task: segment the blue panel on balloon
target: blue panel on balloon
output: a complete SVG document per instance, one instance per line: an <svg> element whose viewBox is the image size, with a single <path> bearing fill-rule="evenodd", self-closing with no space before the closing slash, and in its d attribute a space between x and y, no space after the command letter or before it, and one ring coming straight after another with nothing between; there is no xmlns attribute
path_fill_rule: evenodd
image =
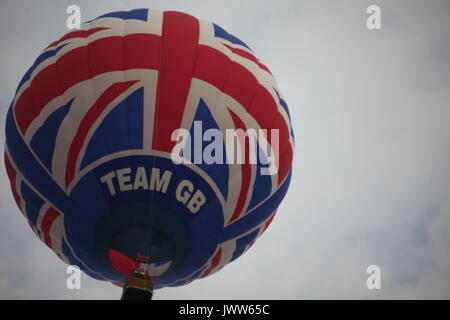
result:
<svg viewBox="0 0 450 320"><path fill-rule="evenodd" d="M281 98L281 96L278 91L279 90L274 89L275 92L278 98L280 104L287 114L290 121L291 121L291 118L288 106L285 100ZM294 134L292 126L290 132L290 133L293 139L295 139Z"/></svg>
<svg viewBox="0 0 450 320"><path fill-rule="evenodd" d="M268 168L267 162L267 158L263 152L262 152L261 148L258 143L257 148L257 158L258 160L256 166L255 180L253 190L251 190L252 196L247 211L260 204L264 199L270 195L271 189L272 184L270 175L264 174L263 170L267 170Z"/></svg>
<svg viewBox="0 0 450 320"><path fill-rule="evenodd" d="M251 242L255 240L258 234L259 230L260 229L258 229L242 237L237 240L236 241L236 249L233 254L232 259L232 261L236 259L243 253L247 246L251 244Z"/></svg>
<svg viewBox="0 0 450 320"><path fill-rule="evenodd" d="M223 152L222 159L222 164L213 164L213 165L205 163L204 154L203 152L208 144L213 143L213 141L203 141L203 135L207 129L213 129L220 130L210 111L208 106L203 99L200 99L198 106L190 132L190 138L186 144L187 148L183 156L191 160L195 164L196 158L202 163L196 164L213 179L218 186L226 200L228 193L228 188L229 166L225 164L226 154L225 144L221 142L221 148ZM197 156L195 154L196 140L200 147L197 153ZM195 130L195 122L197 122L197 129L201 126L202 130Z"/></svg>
<svg viewBox="0 0 450 320"><path fill-rule="evenodd" d="M235 36L229 33L219 26L215 24L214 25L214 35L217 37L225 39L235 44L241 45L251 50L244 42Z"/></svg>
<svg viewBox="0 0 450 320"><path fill-rule="evenodd" d="M40 209L44 203L44 202L26 183L22 183L21 186L21 194L26 204L26 213L30 223L35 226L36 224L37 217Z"/></svg>
<svg viewBox="0 0 450 320"><path fill-rule="evenodd" d="M118 18L126 20L129 19L135 19L145 21L147 20L148 13L148 9L134 9L136 10L126 11L119 11L113 12L100 16L96 19L109 17L114 18Z"/></svg>
<svg viewBox="0 0 450 320"><path fill-rule="evenodd" d="M51 57L55 56L57 52L67 45L67 43L61 45L54 49L45 51L45 52L38 56L34 63L27 71L21 80L16 91L16 93L21 88L24 83L30 79L31 75L35 69L39 66L40 63Z"/></svg>
<svg viewBox="0 0 450 320"><path fill-rule="evenodd" d="M51 166L55 144L59 128L62 122L66 116L69 111L74 99L71 99L68 103L54 111L45 121L43 125L39 128L33 137L31 141L31 146L34 152L49 171L53 170Z"/></svg>
<svg viewBox="0 0 450 320"><path fill-rule="evenodd" d="M108 154L120 151L132 149L141 149L143 146L143 89L142 87L131 94L121 102L109 113L95 132L89 143L86 153L81 164L81 169L94 161Z"/></svg>

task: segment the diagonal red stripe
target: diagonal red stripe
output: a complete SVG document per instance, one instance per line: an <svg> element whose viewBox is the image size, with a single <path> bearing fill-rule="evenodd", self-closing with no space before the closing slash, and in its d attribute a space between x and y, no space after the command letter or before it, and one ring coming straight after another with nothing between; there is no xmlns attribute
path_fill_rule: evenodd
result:
<svg viewBox="0 0 450 320"><path fill-rule="evenodd" d="M16 186L16 181L17 173L12 164L7 152L4 153L5 166L8 178L9 178L12 192L13 194L14 199L16 203L20 210L20 205L21 199L17 191Z"/></svg>
<svg viewBox="0 0 450 320"><path fill-rule="evenodd" d="M40 71L33 79L31 83L18 98L14 108L14 114L20 130L23 135L31 123L49 102L77 83L106 72L125 70L132 68L160 69L160 36L148 34L135 34L123 37L107 37L92 42L86 46L79 47L68 52L62 56L53 64Z"/></svg>
<svg viewBox="0 0 450 320"><path fill-rule="evenodd" d="M236 48L233 47L224 43L223 45L230 49L232 52L238 55L254 62L262 69L268 72L269 73L271 73L269 69L263 64L251 53L242 49Z"/></svg>
<svg viewBox="0 0 450 320"><path fill-rule="evenodd" d="M68 33L58 40L50 44L46 49L50 47L55 46L64 41L69 39L76 38L85 38L97 32L108 29L110 28L100 27L96 27L98 28L94 28L87 30L79 30Z"/></svg>
<svg viewBox="0 0 450 320"><path fill-rule="evenodd" d="M218 251L217 251L212 259L210 267L206 270L205 271L199 278L203 278L209 275L214 268L216 268L220 261L221 257L221 248L219 247Z"/></svg>
<svg viewBox="0 0 450 320"><path fill-rule="evenodd" d="M46 212L41 224L41 228L44 235L44 240L45 244L51 248L52 248L51 242L50 231L52 225L55 220L59 215L59 212L57 211L52 207L51 207Z"/></svg>
<svg viewBox="0 0 450 320"><path fill-rule="evenodd" d="M245 137L239 137L239 141L241 149L245 149L245 154L242 154L244 163L240 166L242 175L241 187L236 207L230 220L230 223L234 221L241 216L244 210L244 206L246 202L249 191L250 182L251 178L251 166L249 162L249 153L250 155L249 144L246 148L246 141ZM247 129L244 124L241 120L233 111L229 109L231 115L236 129L241 129L245 132Z"/></svg>
<svg viewBox="0 0 450 320"><path fill-rule="evenodd" d="M137 80L132 81L116 83L105 90L85 115L82 120L76 134L71 143L68 155L65 180L65 184L66 188L70 184L74 177L75 173L77 159L86 137L89 131L95 122L109 104L118 96L125 91L131 86L137 82Z"/></svg>

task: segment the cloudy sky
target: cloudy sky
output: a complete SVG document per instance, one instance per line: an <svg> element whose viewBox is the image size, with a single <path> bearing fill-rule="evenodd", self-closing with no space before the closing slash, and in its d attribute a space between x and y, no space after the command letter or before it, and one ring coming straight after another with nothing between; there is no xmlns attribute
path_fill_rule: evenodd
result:
<svg viewBox="0 0 450 320"><path fill-rule="evenodd" d="M347 299L450 298L450 65L450 1L389 1L375 0L333 1L303 0L162 1L31 1L1 0L0 8L0 127L4 125L6 112L21 77L43 48L66 32L67 6L74 3L81 7L82 20L89 20L106 12L146 7L162 10L178 10L215 22L245 41L274 74L290 107L297 142L291 187L271 227L245 255L216 274L183 287L163 289L155 292L155 299ZM82 290L66 290L66 267L31 231L13 201L2 160L0 166L0 299L119 299L121 288L82 276ZM367 290L366 267L375 264L381 268L381 290ZM373 3L381 7L381 30L368 30L366 8ZM0 142L3 147L4 133L1 129Z"/></svg>

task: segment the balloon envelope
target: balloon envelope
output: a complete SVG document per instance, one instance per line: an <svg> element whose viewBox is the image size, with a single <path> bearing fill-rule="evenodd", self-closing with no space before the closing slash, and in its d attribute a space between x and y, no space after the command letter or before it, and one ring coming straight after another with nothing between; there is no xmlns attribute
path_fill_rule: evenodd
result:
<svg viewBox="0 0 450 320"><path fill-rule="evenodd" d="M161 12L154 10L138 9L125 12L112 12L81 25L81 29L70 32L44 50L21 80L7 116L5 162L14 198L36 235L66 263L76 265L92 277L120 285L135 267L146 268L156 288L181 285L214 273L246 251L270 224L289 184L294 143L288 108L271 73L246 44L217 25L180 12Z"/></svg>

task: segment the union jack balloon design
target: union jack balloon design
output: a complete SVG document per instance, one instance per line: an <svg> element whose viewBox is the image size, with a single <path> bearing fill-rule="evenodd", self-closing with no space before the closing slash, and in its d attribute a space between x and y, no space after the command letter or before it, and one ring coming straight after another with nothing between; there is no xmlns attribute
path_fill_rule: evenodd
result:
<svg viewBox="0 0 450 320"><path fill-rule="evenodd" d="M268 227L289 185L294 143L288 108L271 73L246 44L217 25L180 12L138 9L130 11L109 13L81 25L81 29L70 32L44 49L21 80L7 115L6 130L5 163L15 201L36 235L66 263L76 265L91 277L120 285L134 268L145 267L156 288L183 285L216 272L245 252ZM260 162L198 161L195 151L206 152L214 138L196 137L198 126L225 134L230 129L247 133L250 128L260 132L253 147L259 150ZM252 150L249 137L237 135L236 153L243 152L246 159ZM173 149L181 144L182 163L173 161ZM277 169L269 175L262 170L273 163ZM181 128L190 135L181 139ZM268 133L277 129L276 140ZM224 148L224 156L227 160L229 149ZM218 147L211 155L218 157ZM262 148L264 142L271 148Z"/></svg>

